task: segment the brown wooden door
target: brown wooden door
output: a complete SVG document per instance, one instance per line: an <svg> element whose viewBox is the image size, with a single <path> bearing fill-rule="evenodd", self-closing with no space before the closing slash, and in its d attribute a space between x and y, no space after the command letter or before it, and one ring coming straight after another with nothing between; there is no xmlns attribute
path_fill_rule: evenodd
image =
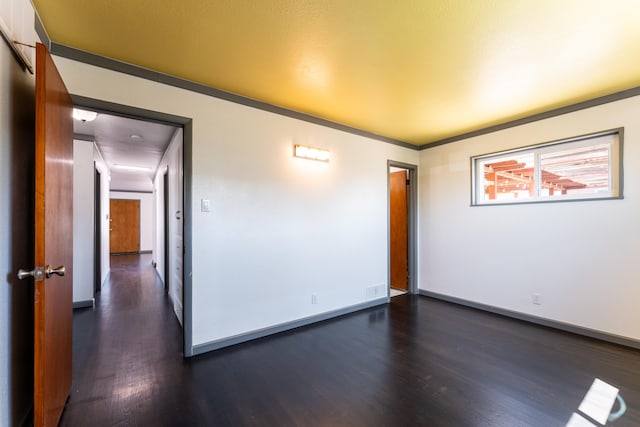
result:
<svg viewBox="0 0 640 427"><path fill-rule="evenodd" d="M140 200L132 200L110 199L110 253L135 253L140 251Z"/></svg>
<svg viewBox="0 0 640 427"><path fill-rule="evenodd" d="M54 275L35 281L34 306L34 426L57 426L71 388L72 374L72 260L73 206L73 140L72 101L50 55L43 45L38 44L36 50L36 134L35 167L35 266L66 267L65 276Z"/></svg>
<svg viewBox="0 0 640 427"><path fill-rule="evenodd" d="M407 208L407 171L390 172L390 286L397 289L407 290L408 286L408 224L407 217L408 213Z"/></svg>

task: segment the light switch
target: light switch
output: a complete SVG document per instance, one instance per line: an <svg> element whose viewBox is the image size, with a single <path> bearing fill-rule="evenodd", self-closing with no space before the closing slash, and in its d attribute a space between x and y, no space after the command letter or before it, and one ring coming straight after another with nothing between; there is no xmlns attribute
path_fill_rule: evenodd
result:
<svg viewBox="0 0 640 427"><path fill-rule="evenodd" d="M210 200L208 199L201 199L201 212L210 212Z"/></svg>

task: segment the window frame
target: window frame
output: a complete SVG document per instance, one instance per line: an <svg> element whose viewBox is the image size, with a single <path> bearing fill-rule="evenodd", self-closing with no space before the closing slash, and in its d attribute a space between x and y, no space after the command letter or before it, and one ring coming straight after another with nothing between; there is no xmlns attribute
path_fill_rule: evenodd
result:
<svg viewBox="0 0 640 427"><path fill-rule="evenodd" d="M521 204L567 202L580 201L623 199L623 150L624 128L620 127L603 131L510 149L473 156L470 157L471 171L471 206L488 206ZM606 136L613 136L609 151L609 192L602 194L573 194L549 196L540 194L542 187L540 183L541 174L540 157L545 154L563 151L563 144L568 149L577 148L581 145L586 147L590 145L589 141ZM484 170L479 171L478 165L492 159L499 159L504 157L521 155L532 154L534 173L534 196L525 199L501 200L490 200L478 199L484 195L484 175L480 176L480 173L484 174Z"/></svg>

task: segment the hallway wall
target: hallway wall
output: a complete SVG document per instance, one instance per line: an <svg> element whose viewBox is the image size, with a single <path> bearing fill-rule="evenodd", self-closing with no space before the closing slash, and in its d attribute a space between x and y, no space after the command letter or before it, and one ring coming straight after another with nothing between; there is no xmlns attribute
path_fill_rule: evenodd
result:
<svg viewBox="0 0 640 427"><path fill-rule="evenodd" d="M101 268L101 285L105 282L109 272L109 172L103 159L96 147L94 142L74 140L74 266L73 289L73 303L78 306L85 306L93 303L94 293L94 282L95 210L94 202L95 196L95 169L101 172L101 219Z"/></svg>
<svg viewBox="0 0 640 427"><path fill-rule="evenodd" d="M94 146L92 141L74 140L73 191L73 304L82 303L86 305L93 301L94 295L94 209Z"/></svg>

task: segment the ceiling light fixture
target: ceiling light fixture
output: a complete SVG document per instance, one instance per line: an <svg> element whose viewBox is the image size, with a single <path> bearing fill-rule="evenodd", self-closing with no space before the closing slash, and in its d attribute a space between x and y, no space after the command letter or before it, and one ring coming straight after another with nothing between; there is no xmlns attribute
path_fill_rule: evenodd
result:
<svg viewBox="0 0 640 427"><path fill-rule="evenodd" d="M152 168L147 167L133 166L117 164L114 164L113 167L114 168L125 170L133 171L148 172L152 170Z"/></svg>
<svg viewBox="0 0 640 427"><path fill-rule="evenodd" d="M93 111L89 111L75 108L73 110L73 115L74 119L78 120L84 123L85 122L89 122L93 121L97 117L98 113Z"/></svg>

